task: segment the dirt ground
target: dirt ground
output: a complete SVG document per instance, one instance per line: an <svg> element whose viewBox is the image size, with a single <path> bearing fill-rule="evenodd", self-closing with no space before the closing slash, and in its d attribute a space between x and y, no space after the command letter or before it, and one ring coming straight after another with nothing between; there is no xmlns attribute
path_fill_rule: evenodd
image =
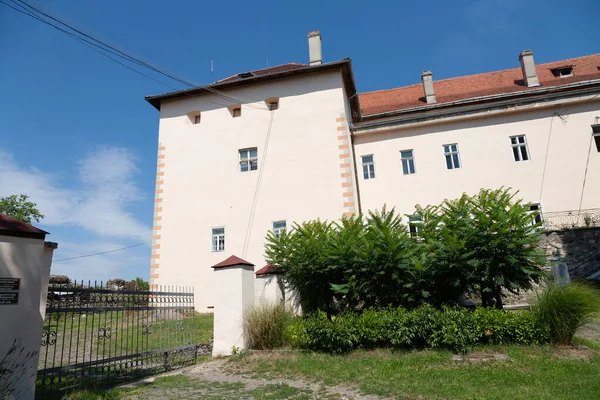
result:
<svg viewBox="0 0 600 400"><path fill-rule="evenodd" d="M227 363L227 359L218 359L181 370L171 376L172 382L166 385L158 382L146 387L140 386L136 389L132 389L121 394L121 399L136 400L182 399L297 399L316 399L349 400L360 399L369 400L382 399L382 397L371 395L360 395L357 388L340 385L334 386L327 386L322 383L308 382L303 380L277 379L265 379L261 377L241 375Z"/></svg>

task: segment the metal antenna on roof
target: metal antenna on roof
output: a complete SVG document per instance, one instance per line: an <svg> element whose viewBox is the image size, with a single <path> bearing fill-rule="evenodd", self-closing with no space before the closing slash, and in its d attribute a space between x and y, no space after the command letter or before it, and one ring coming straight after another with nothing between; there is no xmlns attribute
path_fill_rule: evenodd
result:
<svg viewBox="0 0 600 400"><path fill-rule="evenodd" d="M211 62L211 83L212 83L216 82L214 80L214 63L212 59Z"/></svg>
<svg viewBox="0 0 600 400"><path fill-rule="evenodd" d="M266 67L269 68L269 60L267 56L266 61Z"/></svg>

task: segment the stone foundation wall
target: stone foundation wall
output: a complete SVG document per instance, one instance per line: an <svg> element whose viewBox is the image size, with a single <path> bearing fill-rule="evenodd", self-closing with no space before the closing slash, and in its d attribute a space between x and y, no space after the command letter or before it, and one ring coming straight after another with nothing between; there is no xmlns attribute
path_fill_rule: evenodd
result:
<svg viewBox="0 0 600 400"><path fill-rule="evenodd" d="M569 273L572 279L588 277L590 273L600 268L600 227L592 227L590 228L582 228L553 231L549 231L542 235L540 246L545 252L548 258L557 257L564 258L569 268Z"/></svg>
<svg viewBox="0 0 600 400"><path fill-rule="evenodd" d="M591 227L589 228L581 228L550 231L545 232L541 237L540 246L544 251L548 259L559 257L564 258L569 268L570 279L585 278L591 273L600 268L600 227ZM530 304L539 285L534 285L534 290L522 292L516 295L507 293L504 301L505 305ZM550 274L551 269L549 266L547 269Z"/></svg>

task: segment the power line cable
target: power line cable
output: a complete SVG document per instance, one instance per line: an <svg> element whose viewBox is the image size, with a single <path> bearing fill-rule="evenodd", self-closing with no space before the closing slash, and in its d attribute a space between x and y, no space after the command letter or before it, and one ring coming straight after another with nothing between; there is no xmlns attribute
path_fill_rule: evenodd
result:
<svg viewBox="0 0 600 400"><path fill-rule="evenodd" d="M103 50L118 56L123 57L116 53L106 49L96 44L85 39L81 38L66 30L54 25L30 12L23 9L18 9L0 0L0 3L5 5L18 12L28 16L56 29L78 41L87 47L101 55L108 58L113 61L132 71L145 77L157 83L159 83L176 91L176 88L170 85L156 79L133 68L99 50Z"/></svg>
<svg viewBox="0 0 600 400"><path fill-rule="evenodd" d="M9 0L16 4L21 4L22 9L29 8L33 13L37 13L51 19L73 31L90 39L104 47L103 49L128 61L137 64L176 81L190 87L200 86L196 83L175 75L125 51L108 42L105 38L92 32L84 30L83 28L75 27L61 19L52 15L37 7L33 6L22 0ZM250 103L254 100L241 99L227 95L221 91L211 88L206 87L203 89L222 99L234 103ZM64 32L64 31L38 15L33 16L30 14L23 13L56 28ZM264 110L268 110L267 107L254 106L250 104L246 104L247 107ZM220 103L214 103L219 105L226 106ZM83 40L85 41L91 44L88 40Z"/></svg>
<svg viewBox="0 0 600 400"><path fill-rule="evenodd" d="M96 253L84 255L73 257L55 260L53 260L53 263L83 258L101 255L112 253L128 249L135 247L141 246L146 244L151 243L151 241L147 241L145 242L144 242L128 246L112 250Z"/></svg>

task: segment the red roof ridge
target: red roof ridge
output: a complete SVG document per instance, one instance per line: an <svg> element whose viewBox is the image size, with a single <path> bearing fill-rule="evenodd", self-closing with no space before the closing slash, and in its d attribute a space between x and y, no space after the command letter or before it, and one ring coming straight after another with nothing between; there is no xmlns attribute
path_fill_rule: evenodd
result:
<svg viewBox="0 0 600 400"><path fill-rule="evenodd" d="M503 94L516 94L536 89L537 87L528 87L524 84L520 67L452 77L433 81L437 100L436 105L453 103L459 101ZM540 87L544 89L578 83L595 82L600 81L600 53L537 64L536 66ZM418 83L412 85L370 92L359 93L359 98L362 116L373 116L418 107L427 107L431 105L424 102L422 85ZM558 77L551 71L567 64L574 65L573 75L565 77Z"/></svg>
<svg viewBox="0 0 600 400"><path fill-rule="evenodd" d="M271 264L266 264L266 265L257 271L255 273L256 276L259 276L271 274L278 274L282 272L278 268L278 266Z"/></svg>
<svg viewBox="0 0 600 400"><path fill-rule="evenodd" d="M417 84L412 84L410 85L392 88L384 89L380 89L372 91L358 93L359 96L369 94L379 93L397 90L398 89L408 88L414 86L420 86L423 84L421 83L415 83ZM434 80L434 82L438 82L436 81Z"/></svg>
<svg viewBox="0 0 600 400"><path fill-rule="evenodd" d="M238 257L234 255L232 255L220 263L219 263L212 266L211 268L220 268L238 265L242 265L253 266L255 265Z"/></svg>
<svg viewBox="0 0 600 400"><path fill-rule="evenodd" d="M295 62L292 62L288 63L280 64L269 67L258 69L247 71L246 72L254 73L284 66L309 66L309 64L299 63ZM225 81L232 78L238 77L240 73L236 73L236 74L226 77L216 81L216 83L221 83L219 82Z"/></svg>
<svg viewBox="0 0 600 400"><path fill-rule="evenodd" d="M18 233L38 235L45 235L49 232L44 231L29 224L11 217L5 214L0 213L0 235L4 232L11 233Z"/></svg>
<svg viewBox="0 0 600 400"><path fill-rule="evenodd" d="M514 70L520 70L520 66L516 67L498 70L455 76L441 79L433 79L433 83L441 82L468 77L474 77L498 73L502 73ZM591 54L567 59L552 61L540 64L536 64L536 68L547 66L551 64L562 63L567 63L576 60L589 58L600 55L600 53ZM359 95L369 94L390 91L407 88L414 86L419 86L423 83L417 83L404 86L394 87L396 88L383 89L372 91L359 93Z"/></svg>

